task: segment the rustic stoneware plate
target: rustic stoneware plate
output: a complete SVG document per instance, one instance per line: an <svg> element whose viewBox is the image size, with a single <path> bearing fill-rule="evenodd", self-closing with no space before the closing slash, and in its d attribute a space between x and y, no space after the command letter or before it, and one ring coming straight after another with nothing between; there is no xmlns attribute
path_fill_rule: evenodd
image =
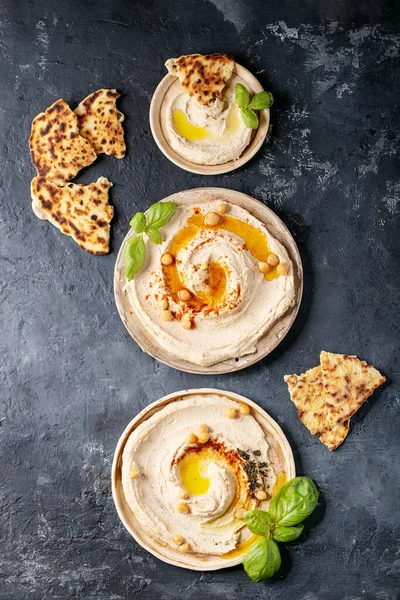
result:
<svg viewBox="0 0 400 600"><path fill-rule="evenodd" d="M114 290L116 304L121 318L128 331L133 338L144 351L161 362L171 367L182 371L199 374L220 374L232 372L245 368L257 362L266 356L280 343L291 327L297 314L301 301L303 285L303 274L301 260L297 247L290 233L284 224L275 213L259 201L243 193L223 188L195 188L174 194L163 200L173 201L179 205L188 205L205 203L218 200L237 205L245 209L260 221L265 224L278 241L282 243L294 265L295 301L291 308L267 331L257 344L257 352L239 358L235 358L207 367L197 365L171 355L152 338L132 313L127 294L123 291L127 281L124 270L123 261L124 246L129 238L135 235L132 230L128 233L123 242L117 257L114 275Z"/></svg>
<svg viewBox="0 0 400 600"><path fill-rule="evenodd" d="M242 166L254 156L264 141L268 131L270 116L269 109L259 111L259 128L255 130L250 143L237 160L218 165L201 165L189 161L173 150L169 143L164 129L167 121L166 116L169 94L173 93L172 87L179 84L177 77L167 74L162 80L156 89L150 105L150 125L153 136L159 148L168 159L178 166L190 172L205 175L213 175L226 173L234 170ZM263 90L263 87L250 71L235 62L233 74L240 78L253 95Z"/></svg>
<svg viewBox="0 0 400 600"><path fill-rule="evenodd" d="M119 516L124 526L137 542L141 546L160 560L178 567L200 571L216 570L231 567L240 563L246 550L240 555L228 558L217 555L203 555L192 553L184 555L178 551L154 541L140 526L133 513L126 502L122 485L122 458L124 447L130 434L141 423L146 420L159 410L171 402L180 400L191 394L219 394L240 402L244 402L251 406L253 414L265 432L267 441L273 441L274 452L272 456L275 466L285 472L287 480L295 477L295 465L292 451L288 441L279 425L262 409L254 402L240 395L234 393L216 389L201 388L181 391L170 394L151 404L139 413L128 425L119 439L114 455L112 467L112 495Z"/></svg>

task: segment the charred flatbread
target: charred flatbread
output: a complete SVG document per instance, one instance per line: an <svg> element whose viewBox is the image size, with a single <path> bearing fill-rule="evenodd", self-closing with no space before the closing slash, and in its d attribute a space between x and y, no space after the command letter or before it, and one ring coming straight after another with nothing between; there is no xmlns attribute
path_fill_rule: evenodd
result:
<svg viewBox="0 0 400 600"><path fill-rule="evenodd" d="M373 392L376 388L384 383L385 379L375 368L353 356L335 354L322 351L320 357L320 365L300 375L289 375L284 378L287 384L291 398L297 408L299 418L310 431L314 435L331 450L336 449L345 439L349 430L350 418Z"/></svg>
<svg viewBox="0 0 400 600"><path fill-rule="evenodd" d="M124 131L121 124L124 120L124 116L116 107L116 101L121 95L114 89L101 89L94 92L82 101L74 111L78 118L78 122L80 134L89 141L97 154L104 153L119 158L125 157L126 148L124 137Z"/></svg>
<svg viewBox="0 0 400 600"><path fill-rule="evenodd" d="M349 420L334 425L328 420L326 404L324 396L323 375L321 366L318 366L300 375L290 375L285 377L291 398L296 406L299 418L312 434L318 436L321 442L325 444L330 450L336 449L345 439L349 431Z"/></svg>
<svg viewBox="0 0 400 600"><path fill-rule="evenodd" d="M61 186L66 185L83 168L93 163L97 156L90 143L80 135L76 116L65 101L60 99L33 120L29 143L32 163L36 169L38 176Z"/></svg>
<svg viewBox="0 0 400 600"><path fill-rule="evenodd" d="M228 80L232 75L234 66L234 59L225 54L217 53L204 55L198 54L185 55L178 58L169 59L165 64L170 74L177 76L181 83L182 88L189 96L193 97L198 104L205 106L211 106L217 100L221 100L222 95L222 91Z"/></svg>
<svg viewBox="0 0 400 600"><path fill-rule="evenodd" d="M324 395L326 400L327 414L330 422L334 424L350 418L362 405L375 389L384 383L386 379L372 366L354 356L330 353L322 350L320 357L321 366L323 371Z"/></svg>
<svg viewBox="0 0 400 600"><path fill-rule="evenodd" d="M64 187L60 187L43 178L37 177L32 180L31 186L32 206L34 211L40 218L45 219L57 227L65 234L71 237L85 250L93 254L105 254L109 252L110 224L114 211L113 207L108 203L108 193L112 182L101 176L97 181L88 185L83 185L70 183Z"/></svg>

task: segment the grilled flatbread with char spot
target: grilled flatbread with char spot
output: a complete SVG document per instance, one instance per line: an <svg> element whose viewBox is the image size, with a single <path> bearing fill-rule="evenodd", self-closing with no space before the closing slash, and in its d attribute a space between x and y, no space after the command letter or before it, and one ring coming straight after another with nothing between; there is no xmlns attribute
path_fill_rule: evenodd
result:
<svg viewBox="0 0 400 600"><path fill-rule="evenodd" d="M77 117L64 100L59 99L33 120L29 143L32 163L36 169L38 176L61 186L65 185L76 176L81 169L93 163L97 156L90 143L80 135L78 125Z"/></svg>
<svg viewBox="0 0 400 600"><path fill-rule="evenodd" d="M378 387L386 381L385 377L381 375L377 369L354 356L335 354L322 351L320 357L321 366L323 371L324 387L324 394L326 401L328 419L333 425L350 418L362 405L373 392Z"/></svg>
<svg viewBox="0 0 400 600"><path fill-rule="evenodd" d="M116 101L121 95L114 89L101 89L94 92L82 101L74 111L78 118L78 123L81 135L89 141L97 154L103 153L118 158L124 158L126 149L124 138L124 131L121 124L124 120L124 116L116 107Z"/></svg>
<svg viewBox="0 0 400 600"><path fill-rule="evenodd" d="M284 377L288 386L291 398L296 406L299 418L312 434L318 436L321 442L325 444L330 450L336 449L345 439L349 431L349 419L333 426L327 419L327 413L326 402L324 397L323 374L321 366L318 366L300 375L291 375Z"/></svg>
<svg viewBox="0 0 400 600"><path fill-rule="evenodd" d="M64 187L60 187L43 178L37 177L32 180L31 186L32 206L35 213L39 218L46 219L61 230L65 234L73 238L84 250L93 254L105 254L109 253L110 224L114 211L113 207L108 203L108 192L113 183L101 176L97 181L88 185L83 185L70 183Z"/></svg>
<svg viewBox="0 0 400 600"><path fill-rule="evenodd" d="M320 441L326 445L330 450L334 450L343 442L349 431L350 418L373 392L378 387L384 383L386 379L372 366L354 356L335 354L323 351L320 355L320 365L300 375L289 375L284 378L288 386L291 399L297 407L299 417L313 435L319 436Z"/></svg>
<svg viewBox="0 0 400 600"><path fill-rule="evenodd" d="M170 74L178 77L181 83L183 90L199 104L203 106L211 106L218 100L222 100L222 91L230 77L232 76L234 67L234 59L225 54L217 53L204 55L198 54L185 55L178 58L173 58L168 60L165 65Z"/></svg>

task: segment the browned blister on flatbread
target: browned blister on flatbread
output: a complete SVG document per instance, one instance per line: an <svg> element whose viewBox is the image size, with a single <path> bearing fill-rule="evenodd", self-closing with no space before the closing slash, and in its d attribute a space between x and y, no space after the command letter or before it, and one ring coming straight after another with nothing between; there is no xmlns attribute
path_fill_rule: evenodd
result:
<svg viewBox="0 0 400 600"><path fill-rule="evenodd" d="M119 158L125 157L126 148L124 137L124 131L121 124L124 120L124 116L116 107L116 101L121 95L114 89L101 89L94 92L82 101L74 111L78 118L78 123L81 135L89 141L97 154L104 153Z"/></svg>
<svg viewBox="0 0 400 600"><path fill-rule="evenodd" d="M321 351L320 360L323 373L324 392L327 409L327 416L332 425L350 418L361 406L377 387L383 384L386 379L372 366L354 356L349 356L345 354L335 354Z"/></svg>
<svg viewBox="0 0 400 600"><path fill-rule="evenodd" d="M39 176L60 186L64 186L83 168L93 163L97 156L90 143L80 135L76 116L64 100L60 99L33 120L29 142L32 162Z"/></svg>
<svg viewBox="0 0 400 600"><path fill-rule="evenodd" d="M228 80L232 75L234 66L234 60L226 54L218 53L204 55L198 54L185 55L178 58L169 59L165 64L170 74L177 76L181 83L183 90L189 95L195 99L198 104L205 106L211 106L217 100L221 100L222 95L222 91Z"/></svg>
<svg viewBox="0 0 400 600"><path fill-rule="evenodd" d="M64 187L60 187L43 178L37 177L32 180L31 186L32 206L35 213L41 218L45 218L67 235L72 237L84 250L93 254L105 254L109 252L110 224L114 211L113 207L108 203L108 192L112 183L102 176L97 181L88 185L75 184L71 183Z"/></svg>
<svg viewBox="0 0 400 600"><path fill-rule="evenodd" d="M298 415L300 419L313 435L319 436L321 442L325 444L330 450L334 450L343 442L349 431L349 420L334 425L328 420L327 415L326 401L324 395L322 366L318 366L300 375L289 375L284 378L288 386L291 398L297 408Z"/></svg>

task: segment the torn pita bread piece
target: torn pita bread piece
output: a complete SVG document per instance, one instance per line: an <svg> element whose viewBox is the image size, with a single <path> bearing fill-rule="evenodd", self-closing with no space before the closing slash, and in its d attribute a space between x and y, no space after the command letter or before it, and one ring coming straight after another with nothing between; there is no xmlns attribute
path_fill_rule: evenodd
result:
<svg viewBox="0 0 400 600"><path fill-rule="evenodd" d="M178 58L173 58L168 60L165 65L169 73L179 78L183 90L199 104L203 106L211 106L218 100L222 100L222 91L230 77L232 76L234 67L234 59L225 54L215 53L205 55L197 54L185 55Z"/></svg>
<svg viewBox="0 0 400 600"><path fill-rule="evenodd" d="M349 431L349 422L348 420L333 426L327 419L327 412L324 397L322 366L318 366L300 375L289 375L284 378L288 386L291 399L296 406L299 418L312 434L318 436L321 442L325 444L330 450L336 449L345 439Z"/></svg>
<svg viewBox="0 0 400 600"><path fill-rule="evenodd" d="M320 357L320 361L323 372L324 388L327 410L327 415L331 423L335 424L350 418L362 405L375 389L387 380L372 366L354 356L349 356L345 354L334 354L322 350Z"/></svg>
<svg viewBox="0 0 400 600"><path fill-rule="evenodd" d="M114 211L113 207L108 203L108 193L112 183L102 176L95 182L87 185L75 184L71 183L64 187L60 187L43 178L36 177L31 182L32 208L39 218L44 218L57 227L65 234L73 238L84 250L93 254L105 254L109 253L110 224Z"/></svg>
<svg viewBox="0 0 400 600"><path fill-rule="evenodd" d="M116 101L121 95L114 89L101 89L94 92L82 101L74 111L78 118L78 122L81 135L89 141L97 154L103 153L118 158L124 158L126 149L124 138L124 131L121 124L124 120L124 116L116 107Z"/></svg>
<svg viewBox="0 0 400 600"><path fill-rule="evenodd" d="M334 450L343 442L349 431L350 418L379 385L383 384L386 379L373 367L353 356L334 354L322 351L320 357L321 365L307 371L301 375L289 375L284 378L288 386L291 399L297 407L299 417L313 435L319 436L320 441L326 445L330 450Z"/></svg>
<svg viewBox="0 0 400 600"><path fill-rule="evenodd" d="M66 185L70 180L74 178L81 169L91 164L96 160L97 156L91 145L79 132L77 117L64 100L59 99L33 120L29 143L32 163L36 169L38 176L46 179L60 186Z"/></svg>

